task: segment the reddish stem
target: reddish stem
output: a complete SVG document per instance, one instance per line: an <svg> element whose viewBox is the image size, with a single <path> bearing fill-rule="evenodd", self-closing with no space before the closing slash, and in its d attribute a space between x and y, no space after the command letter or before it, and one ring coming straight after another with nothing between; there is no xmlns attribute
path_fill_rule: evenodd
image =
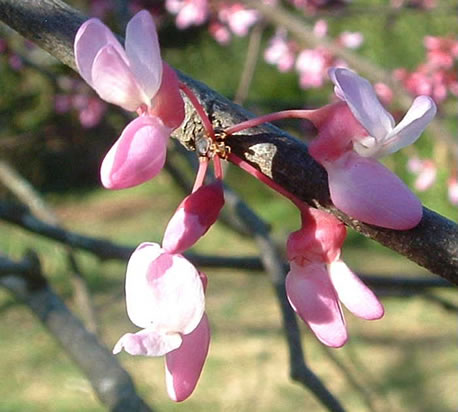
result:
<svg viewBox="0 0 458 412"><path fill-rule="evenodd" d="M218 156L214 156L213 158L214 170L215 178L223 180L223 171L220 157Z"/></svg>
<svg viewBox="0 0 458 412"><path fill-rule="evenodd" d="M277 112L272 113L251 119L245 121L238 124L232 126L224 130L225 135L231 135L235 133L249 128L254 127L267 122L271 122L283 119L290 118L299 118L303 119L312 120L313 114L316 110L305 110L298 109L294 110L288 110Z"/></svg>
<svg viewBox="0 0 458 412"><path fill-rule="evenodd" d="M207 157L199 157L199 166L194 184L192 191L192 193L193 193L197 190L203 185L208 167L209 162Z"/></svg>
<svg viewBox="0 0 458 412"><path fill-rule="evenodd" d="M287 198L297 207L301 210L308 206L301 200L295 196L291 193L287 191L281 186L275 182L270 178L251 165L247 162L232 153L228 155L228 160L247 172L283 196Z"/></svg>
<svg viewBox="0 0 458 412"><path fill-rule="evenodd" d="M207 134L211 137L214 142L216 140L215 133L212 125L203 107L198 100L194 93L184 84L180 82L179 86L181 90L185 93L188 98L200 117Z"/></svg>

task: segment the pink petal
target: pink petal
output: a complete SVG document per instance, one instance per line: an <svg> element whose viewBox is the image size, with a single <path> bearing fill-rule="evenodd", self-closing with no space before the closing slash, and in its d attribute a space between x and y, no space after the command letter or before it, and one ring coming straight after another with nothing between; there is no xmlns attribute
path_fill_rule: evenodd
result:
<svg viewBox="0 0 458 412"><path fill-rule="evenodd" d="M422 217L422 206L420 201L400 179L388 169L372 158L364 158L353 152L349 152L335 161L323 164L328 173L329 185L331 198L335 206L350 216L366 223L397 230L406 230L415 227L420 221Z"/></svg>
<svg viewBox="0 0 458 412"><path fill-rule="evenodd" d="M344 318L334 289L330 281L325 265L317 263L313 263L302 267L293 262L290 262L291 269L286 278L286 289L289 301L292 307L298 314L308 325L319 340L326 345L333 347L340 347L344 345L347 340L347 335Z"/></svg>
<svg viewBox="0 0 458 412"><path fill-rule="evenodd" d="M160 172L165 162L167 145L167 139L171 130L164 126L159 118L144 115L137 118L130 122L123 131L120 137L108 152L103 161L101 168L101 181L105 188L112 189L121 189L131 187L145 182L151 179Z"/></svg>
<svg viewBox="0 0 458 412"><path fill-rule="evenodd" d="M289 261L297 259L304 259L310 262L330 262L335 260L340 255L340 251L346 236L346 229L343 223L339 221L336 217L318 209L307 208L302 211L302 228L298 231L294 232L288 237L287 246L287 255Z"/></svg>
<svg viewBox="0 0 458 412"><path fill-rule="evenodd" d="M383 150L378 155L379 157L388 155L397 151L404 147L414 143L420 136L428 124L431 122L435 115L437 110L434 102L429 96L419 96L414 101L412 105L402 120L389 134L386 138L387 143L383 144Z"/></svg>
<svg viewBox="0 0 458 412"><path fill-rule="evenodd" d="M94 18L88 20L81 25L76 35L74 43L74 51L76 63L78 70L85 81L94 88L94 85L92 77L92 67L97 53L105 46L110 45L115 48L119 55L127 62L127 58L121 45L108 27L103 24L100 20Z"/></svg>
<svg viewBox="0 0 458 412"><path fill-rule="evenodd" d="M142 89L147 96L151 100L159 89L162 77L162 63L157 33L153 19L148 11L142 10L135 15L129 22L126 29L126 42L125 40L126 53L131 64L130 67Z"/></svg>
<svg viewBox="0 0 458 412"><path fill-rule="evenodd" d="M371 320L380 319L384 314L384 307L375 295L348 267L342 260L338 260L328 265L329 276L336 291L339 299L354 315L367 320Z"/></svg>
<svg viewBox="0 0 458 412"><path fill-rule="evenodd" d="M200 322L204 311L205 304L203 286L198 272L193 265L182 256L167 253L156 244L150 243L143 243L133 253L128 263L126 278L126 300L128 316L134 324L142 328L154 330L162 334L179 332L185 334L192 332Z"/></svg>
<svg viewBox="0 0 458 412"><path fill-rule="evenodd" d="M177 76L173 69L164 62L163 63L162 83L159 90L152 101L152 107L150 110L150 114L160 117L164 124L172 129L177 128L183 122L185 114L183 100L179 90L179 84Z"/></svg>
<svg viewBox="0 0 458 412"><path fill-rule="evenodd" d="M217 219L220 211L224 204L223 190L221 181L219 180L209 185L203 186L183 200L166 228L163 240L163 248L171 253L181 253L195 244L208 230L213 225Z"/></svg>
<svg viewBox="0 0 458 412"><path fill-rule="evenodd" d="M386 111L379 101L371 84L365 79L359 76L355 73L345 68L331 68L328 75L339 90L338 97L344 97L344 99L349 106L353 114L372 136L376 137L378 141L393 129L394 121L390 113Z"/></svg>
<svg viewBox="0 0 458 412"><path fill-rule="evenodd" d="M183 336L183 343L179 348L166 354L166 380L167 390L170 398L175 401L180 402L188 398L195 388L203 367L208 352L210 341L210 332L208 319L205 312L200 323L194 331L189 334Z"/></svg>
<svg viewBox="0 0 458 412"><path fill-rule="evenodd" d="M150 99L145 95L128 65L118 51L112 45L107 45L100 50L94 60L92 68L92 86L101 98L110 103L115 104L129 111L134 111L143 103L150 105Z"/></svg>
<svg viewBox="0 0 458 412"><path fill-rule="evenodd" d="M113 354L118 354L123 349L131 355L156 356L162 356L178 348L182 342L182 336L178 333L174 333L162 334L158 333L154 330L144 329L134 334L128 333L122 336L116 344L113 350Z"/></svg>

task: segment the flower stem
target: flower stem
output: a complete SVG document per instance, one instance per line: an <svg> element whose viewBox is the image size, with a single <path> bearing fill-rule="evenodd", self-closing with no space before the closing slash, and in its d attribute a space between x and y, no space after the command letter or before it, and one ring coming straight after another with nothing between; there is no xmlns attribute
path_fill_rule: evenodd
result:
<svg viewBox="0 0 458 412"><path fill-rule="evenodd" d="M207 157L199 157L199 167L197 173L192 191L193 194L196 190L197 190L203 185L208 167L209 162Z"/></svg>
<svg viewBox="0 0 458 412"><path fill-rule="evenodd" d="M307 110L298 109L294 110L288 110L277 112L272 113L251 119L245 121L238 124L232 126L224 130L225 135L231 135L235 133L249 128L254 127L267 122L271 122L283 119L290 118L299 118L304 119L311 120L311 114L316 110Z"/></svg>
<svg viewBox="0 0 458 412"><path fill-rule="evenodd" d="M280 194L288 199L297 207L301 210L306 206L305 202L304 202L286 190L267 176L251 165L247 162L232 153L228 155L228 160L247 172Z"/></svg>
<svg viewBox="0 0 458 412"><path fill-rule="evenodd" d="M198 100L194 93L184 84L180 82L179 87L186 95L197 112L209 137L214 141L216 140L215 133L212 125L203 107Z"/></svg>

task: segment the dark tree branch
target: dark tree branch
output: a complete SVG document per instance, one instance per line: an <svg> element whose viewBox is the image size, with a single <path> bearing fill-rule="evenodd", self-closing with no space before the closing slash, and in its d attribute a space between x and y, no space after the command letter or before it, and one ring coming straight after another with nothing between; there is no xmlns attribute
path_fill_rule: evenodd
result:
<svg viewBox="0 0 458 412"><path fill-rule="evenodd" d="M113 259L126 261L136 247L117 244L105 239L90 237L66 230L58 226L50 225L34 217L25 206L4 201L0 201L0 219L18 226L28 231L59 242L66 245L86 251L103 260ZM370 286L390 291L389 294L408 295L422 293L427 289L439 287L440 288L449 287L453 285L444 279L432 278L424 278L392 277L372 275L361 275L362 279ZM225 268L230 268L257 271L261 271L265 268L259 257L235 257L205 255L189 252L184 255L194 264L202 267ZM228 202L229 207L237 214L246 215L244 219L249 218L251 212L243 202ZM287 263L283 263L285 272L289 267ZM230 192L226 195L230 200Z"/></svg>
<svg viewBox="0 0 458 412"><path fill-rule="evenodd" d="M95 335L87 331L83 324L77 319L50 287L41 272L40 264L36 255L31 253L20 262L14 262L5 257L0 255L0 285L6 288L15 296L23 302L57 340L67 354L71 357L86 376L100 399L111 411L120 412L131 411L142 412L152 411L137 394L130 376L120 365L114 356L102 345L98 341Z"/></svg>
<svg viewBox="0 0 458 412"><path fill-rule="evenodd" d="M400 253L418 264L458 285L458 225L425 207L422 222L414 229L407 231L398 231L380 228L362 223L344 214L333 206L329 196L326 171L309 156L305 145L274 126L266 125L246 131L245 135L236 135L227 140L233 153L249 162L287 190L309 204L331 212L356 231ZM86 17L59 0L0 0L0 19L27 38L33 41L64 63L75 69L73 50L73 42L76 31ZM252 115L202 84L180 73L180 79L192 89L206 108L215 127L226 127L252 116ZM188 144L194 138L193 134L199 121L189 112L185 123L175 135L184 144Z"/></svg>

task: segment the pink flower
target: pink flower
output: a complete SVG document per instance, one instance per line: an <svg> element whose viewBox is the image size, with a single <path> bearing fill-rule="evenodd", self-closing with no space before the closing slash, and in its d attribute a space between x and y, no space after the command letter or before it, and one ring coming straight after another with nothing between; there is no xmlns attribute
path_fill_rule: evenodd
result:
<svg viewBox="0 0 458 412"><path fill-rule="evenodd" d="M394 229L405 230L416 226L422 218L422 207L420 202L400 179L378 162L375 159L392 153L414 142L421 134L436 112L435 104L429 97L423 96L417 97L401 122L396 127L393 118L380 104L370 83L350 70L339 68L330 70L330 76L335 85L335 91L338 97L344 101L344 105L337 103L316 111L314 120L311 115L312 120L319 131L317 139L310 145L310 154L327 169L328 174L330 193L335 206L351 216L367 223Z"/></svg>
<svg viewBox="0 0 458 412"><path fill-rule="evenodd" d="M231 31L238 36L242 37L247 35L249 30L260 18L259 13L255 10L245 8L245 6L240 3L236 3L228 5L223 4L220 8L218 14L220 21L228 25Z"/></svg>
<svg viewBox="0 0 458 412"><path fill-rule="evenodd" d="M217 219L220 211L224 204L223 188L221 180L218 180L211 184L203 186L184 199L171 219L165 231L163 241L163 249L171 253L180 253L193 246L195 242L207 232L211 225L213 225Z"/></svg>
<svg viewBox="0 0 458 412"><path fill-rule="evenodd" d="M289 301L293 308L306 323L321 342L332 347L342 347L348 339L343 313L339 301L343 303L352 313L361 318L369 320L380 319L384 313L383 306L376 297L347 266L340 258L340 249L345 238L346 231L344 225L333 216L314 208L302 213L302 228L298 231L291 234L287 244L287 253L291 268L286 279L286 288Z"/></svg>
<svg viewBox="0 0 458 412"><path fill-rule="evenodd" d="M227 27L218 21L212 21L209 26L209 32L214 39L219 43L223 45L225 45L229 43L231 39L231 34Z"/></svg>
<svg viewBox="0 0 458 412"><path fill-rule="evenodd" d="M150 14L144 10L135 15L127 25L126 33L125 50L121 45L111 31L97 19L90 19L81 26L77 33L74 44L76 61L80 74L102 99L130 111L137 111L141 117L131 122L124 130L118 140L108 153L103 162L101 172L101 179L104 186L111 189L127 188L144 182L152 178L162 169L165 159L167 139L173 129L180 125L184 117L184 105L178 87L178 80L172 69L161 60L158 40L155 26Z"/></svg>
<svg viewBox="0 0 458 412"><path fill-rule="evenodd" d="M181 401L187 398L195 388L208 352L210 335L208 320L204 312L204 282L199 271L181 255L169 253L154 243L143 243L133 253L128 263L126 278L126 300L128 316L134 324L143 329L136 333L127 333L120 338L113 350L116 355L123 349L131 355L159 356L166 355L166 380L169 396L176 401Z"/></svg>
<svg viewBox="0 0 458 412"><path fill-rule="evenodd" d="M165 6L168 12L177 15L176 20L176 24L179 29L185 29L193 25L197 26L203 24L207 20L209 12L208 4L208 0L166 0Z"/></svg>
<svg viewBox="0 0 458 412"><path fill-rule="evenodd" d="M296 69L300 75L300 86L305 89L319 87L323 85L327 70L332 60L332 56L330 55L329 51L323 48L317 48L315 49L306 49L301 51L298 56L296 62Z"/></svg>
<svg viewBox="0 0 458 412"><path fill-rule="evenodd" d="M286 32L282 30L277 30L276 34L270 39L268 46L265 50L264 55L265 61L276 66L280 72L286 72L290 70L294 67L295 57L295 47L294 43L287 41L286 36Z"/></svg>
<svg viewBox="0 0 458 412"><path fill-rule="evenodd" d="M356 49L360 47L364 41L364 39L363 35L359 32L351 32L345 31L340 34L337 41L345 47L353 49Z"/></svg>
<svg viewBox="0 0 458 412"><path fill-rule="evenodd" d="M448 181L448 196L449 200L452 205L458 206L458 181L456 177L457 176L451 176Z"/></svg>
<svg viewBox="0 0 458 412"><path fill-rule="evenodd" d="M393 92L391 88L387 85L385 83L379 82L375 84L374 85L374 89L376 94L381 101L384 105L388 105L392 103L393 99Z"/></svg>
<svg viewBox="0 0 458 412"><path fill-rule="evenodd" d="M323 19L318 19L320 20L317 20L313 27L313 32L316 37L321 38L326 36L328 29L328 25L327 21Z"/></svg>
<svg viewBox="0 0 458 412"><path fill-rule="evenodd" d="M426 159L422 160L416 157L414 157L409 159L407 166L408 170L413 173L417 175L417 177L414 183L414 187L419 191L424 191L430 188L436 179L437 173L437 168L435 164L432 160Z"/></svg>

